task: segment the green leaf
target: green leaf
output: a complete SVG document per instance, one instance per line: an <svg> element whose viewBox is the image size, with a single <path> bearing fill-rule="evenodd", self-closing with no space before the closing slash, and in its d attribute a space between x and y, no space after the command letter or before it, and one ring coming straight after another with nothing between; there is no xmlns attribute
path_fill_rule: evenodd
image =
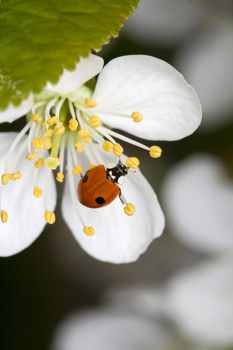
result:
<svg viewBox="0 0 233 350"><path fill-rule="evenodd" d="M6 108L10 101L17 105L31 92L39 92L48 80L55 84L64 67L70 70L73 69L80 56L86 57L92 50L96 51L100 50L103 44L108 43L109 39L117 35L125 20L137 5L138 0L51 0L44 1L37 0L1 0L0 5L0 108Z"/></svg>

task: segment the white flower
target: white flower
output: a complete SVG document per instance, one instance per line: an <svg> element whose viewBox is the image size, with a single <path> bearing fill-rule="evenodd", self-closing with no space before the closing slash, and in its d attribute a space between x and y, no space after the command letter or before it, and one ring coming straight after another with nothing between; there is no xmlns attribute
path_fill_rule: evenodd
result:
<svg viewBox="0 0 233 350"><path fill-rule="evenodd" d="M195 342L208 346L219 347L233 346L233 258L226 256L187 270L174 278L167 286L166 299L167 312L175 322L181 332Z"/></svg>
<svg viewBox="0 0 233 350"><path fill-rule="evenodd" d="M232 232L233 222L232 214L233 200L233 186L226 176L224 167L218 159L208 155L202 154L187 158L170 171L164 182L164 193L165 205L171 225L171 232L175 234L180 240L192 248L211 253L233 251L233 236Z"/></svg>
<svg viewBox="0 0 233 350"><path fill-rule="evenodd" d="M108 128L114 127L146 139L175 140L191 134L199 125L201 118L201 107L195 92L177 71L168 64L156 58L141 55L120 57L111 61L103 69L103 61L99 56L91 55L86 59L82 59L73 72L64 71L57 85L48 84L41 94L31 96L17 108L12 106L6 111L0 113L0 122L12 121L27 112L28 123L17 136L11 133L1 133L1 153L0 166L2 177L0 212L1 216L0 255L5 256L15 254L32 243L42 230L47 221L50 225L56 221L54 211L56 200L56 192L51 171L56 170L56 178L59 183L64 181L65 154L67 157L67 178L62 206L63 215L75 237L87 252L98 259L117 263L134 261L147 247L153 239L161 235L164 225L164 218L156 197L151 188L138 169L135 173L129 169L137 168L139 162L136 156L127 160L123 153L123 148L114 139L126 141L147 150L153 158L160 156L162 150L157 146L148 147ZM122 190L121 199L124 205L123 211L121 201L117 199L104 208L90 209L80 203L77 194L77 187L82 169L84 174L91 164L119 163L119 159L127 164L129 172ZM94 91L86 83L100 72ZM133 214L135 206L127 201L135 203L136 209L135 215L130 217L123 214Z"/></svg>
<svg viewBox="0 0 233 350"><path fill-rule="evenodd" d="M133 315L128 312L118 312L110 309L104 310L94 310L89 312L78 314L74 314L63 321L56 331L51 350L74 350L78 349L93 350L91 349L100 350L135 350L139 349L152 350L163 350L168 349L169 336L164 329L153 321L146 319L142 317Z"/></svg>

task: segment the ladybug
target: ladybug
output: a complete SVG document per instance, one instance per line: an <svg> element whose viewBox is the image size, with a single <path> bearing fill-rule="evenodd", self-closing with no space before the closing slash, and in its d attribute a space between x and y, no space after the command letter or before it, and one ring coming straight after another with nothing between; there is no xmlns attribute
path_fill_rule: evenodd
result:
<svg viewBox="0 0 233 350"><path fill-rule="evenodd" d="M89 208L100 208L110 204L118 195L122 202L121 195L121 190L119 185L123 177L127 175L129 169L125 165L120 162L116 166L107 168L102 164L98 165L91 169L86 172L79 182L77 192L79 201L85 206Z"/></svg>

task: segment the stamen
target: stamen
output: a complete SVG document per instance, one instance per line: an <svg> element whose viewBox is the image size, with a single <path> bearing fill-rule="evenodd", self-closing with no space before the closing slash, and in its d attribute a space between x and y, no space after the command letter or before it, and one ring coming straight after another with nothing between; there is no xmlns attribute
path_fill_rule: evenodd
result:
<svg viewBox="0 0 233 350"><path fill-rule="evenodd" d="M36 198L40 198L42 195L42 190L37 186L35 186L33 190L33 194Z"/></svg>
<svg viewBox="0 0 233 350"><path fill-rule="evenodd" d="M128 137L122 135L112 130L106 128L102 126L97 129L105 136L105 134L110 134L107 136L111 135L121 140L134 145L141 148L146 150L149 151L150 149L149 147L141 143L131 139Z"/></svg>
<svg viewBox="0 0 233 350"><path fill-rule="evenodd" d="M124 208L124 211L126 215L130 216L134 215L134 214L136 210L135 206L133 206L135 205L131 203L127 203Z"/></svg>
<svg viewBox="0 0 233 350"><path fill-rule="evenodd" d="M86 226L84 222L83 218L80 213L78 205L76 190L77 187L75 183L74 177L71 170L72 168L72 155L71 151L73 148L71 141L70 141L68 145L67 154L67 159L68 179L68 183L72 200L73 204L74 205L76 214L79 218L83 226Z"/></svg>
<svg viewBox="0 0 233 350"><path fill-rule="evenodd" d="M56 180L61 183L64 181L64 173L62 172L58 172L56 175Z"/></svg>
<svg viewBox="0 0 233 350"><path fill-rule="evenodd" d="M44 214L45 221L49 224L54 224L56 220L56 218L55 213L50 211L46 210Z"/></svg>
<svg viewBox="0 0 233 350"><path fill-rule="evenodd" d="M90 98L86 98L85 100L84 98L84 103L85 107L90 108L95 107L97 104L98 103L94 100Z"/></svg>
<svg viewBox="0 0 233 350"><path fill-rule="evenodd" d="M60 161L60 170L59 172L63 174L64 164L65 152L66 142L66 138L67 137L63 136L60 143L59 157ZM63 176L64 178L64 175Z"/></svg>
<svg viewBox="0 0 233 350"><path fill-rule="evenodd" d="M78 166L73 167L72 171L74 175L78 175L81 174L82 170L82 167L80 165L76 165Z"/></svg>
<svg viewBox="0 0 233 350"><path fill-rule="evenodd" d="M55 114L58 118L59 120L60 111L64 102L66 98L61 98L59 102L57 104L55 110Z"/></svg>
<svg viewBox="0 0 233 350"><path fill-rule="evenodd" d="M76 131L78 127L78 125L79 125L77 120L73 118L69 120L69 130L72 131Z"/></svg>
<svg viewBox="0 0 233 350"><path fill-rule="evenodd" d="M91 226L85 226L83 229L83 230L85 234L85 235L89 236L93 236L95 233L95 231L93 227Z"/></svg>
<svg viewBox="0 0 233 350"><path fill-rule="evenodd" d="M102 147L105 152L112 152L113 150L113 143L109 141L105 140L103 143Z"/></svg>
<svg viewBox="0 0 233 350"><path fill-rule="evenodd" d="M136 157L131 157L126 160L126 164L128 168L135 169L139 166L140 162L138 158Z"/></svg>
<svg viewBox="0 0 233 350"><path fill-rule="evenodd" d="M2 185L7 185L11 178L11 174L10 173L6 173L2 175L1 178Z"/></svg>
<svg viewBox="0 0 233 350"><path fill-rule="evenodd" d="M1 222L4 223L6 223L8 220L8 214L5 210L1 210L0 213Z"/></svg>
<svg viewBox="0 0 233 350"><path fill-rule="evenodd" d="M91 116L88 120L89 125L93 128L95 128L99 127L102 123L99 117L97 116Z"/></svg>
<svg viewBox="0 0 233 350"><path fill-rule="evenodd" d="M53 129L50 129L46 130L43 134L43 135L45 138L50 137L52 137L54 133L54 130Z"/></svg>
<svg viewBox="0 0 233 350"><path fill-rule="evenodd" d="M55 99L50 100L48 104L46 105L45 112L45 121L47 122L50 116L50 112L51 108L55 105L58 99L58 97L53 98Z"/></svg>
<svg viewBox="0 0 233 350"><path fill-rule="evenodd" d="M118 156L121 156L124 150L122 146L119 144L117 143L113 145L113 152L116 156L120 157Z"/></svg>
<svg viewBox="0 0 233 350"><path fill-rule="evenodd" d="M77 141L75 144L75 149L78 153L82 153L84 149L84 148L80 141Z"/></svg>
<svg viewBox="0 0 233 350"><path fill-rule="evenodd" d="M37 155L37 153L35 152L31 152L33 153L29 153L26 157L27 160L33 160Z"/></svg>
<svg viewBox="0 0 233 350"><path fill-rule="evenodd" d="M141 121L143 118L142 114L136 111L131 114L131 119L132 117L133 121L137 123Z"/></svg>
<svg viewBox="0 0 233 350"><path fill-rule="evenodd" d="M43 120L43 117L39 115L35 114L33 114L31 118L31 120L38 124L42 124Z"/></svg>
<svg viewBox="0 0 233 350"><path fill-rule="evenodd" d="M54 131L54 135L59 136L63 135L65 132L65 127L64 127L62 122L61 121L57 127L56 127Z"/></svg>
<svg viewBox="0 0 233 350"><path fill-rule="evenodd" d="M84 141L82 142L89 143L92 141L91 135L90 137L90 132L87 130L81 130L78 132L78 136Z"/></svg>
<svg viewBox="0 0 233 350"><path fill-rule="evenodd" d="M34 166L38 169L42 167L44 164L44 159L42 158L40 158L34 162Z"/></svg>
<svg viewBox="0 0 233 350"><path fill-rule="evenodd" d="M149 153L152 158L158 158L160 157L162 153L162 149L158 146L152 146L150 147L150 151Z"/></svg>
<svg viewBox="0 0 233 350"><path fill-rule="evenodd" d="M48 150L52 148L52 141L50 137L46 137L44 140L44 144L46 149Z"/></svg>
<svg viewBox="0 0 233 350"><path fill-rule="evenodd" d="M31 127L33 123L31 121L27 123L23 129L22 129L14 140L7 154L6 159L5 168L9 167L8 166L9 161L12 157L13 152L14 153L16 147L17 149L20 142L24 137L24 136Z"/></svg>
<svg viewBox="0 0 233 350"><path fill-rule="evenodd" d="M48 118L47 123L48 126L51 127L57 124L58 122L58 118L55 116Z"/></svg>
<svg viewBox="0 0 233 350"><path fill-rule="evenodd" d="M36 138L36 136L33 140L33 144L34 148L40 150L44 149L44 140L40 138Z"/></svg>
<svg viewBox="0 0 233 350"><path fill-rule="evenodd" d="M11 174L10 179L14 181L21 179L22 175L20 171L18 171L16 172Z"/></svg>

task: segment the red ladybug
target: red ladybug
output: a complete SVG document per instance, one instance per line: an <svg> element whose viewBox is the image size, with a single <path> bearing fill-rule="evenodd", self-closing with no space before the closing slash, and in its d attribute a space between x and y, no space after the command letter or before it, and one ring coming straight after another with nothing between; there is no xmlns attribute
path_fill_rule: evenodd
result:
<svg viewBox="0 0 233 350"><path fill-rule="evenodd" d="M118 195L121 200L121 191L119 186L120 178L128 174L128 168L123 164L120 161L115 167L106 169L104 165L99 165L87 171L80 181L77 189L79 201L85 206L91 208L100 208L110 204Z"/></svg>

